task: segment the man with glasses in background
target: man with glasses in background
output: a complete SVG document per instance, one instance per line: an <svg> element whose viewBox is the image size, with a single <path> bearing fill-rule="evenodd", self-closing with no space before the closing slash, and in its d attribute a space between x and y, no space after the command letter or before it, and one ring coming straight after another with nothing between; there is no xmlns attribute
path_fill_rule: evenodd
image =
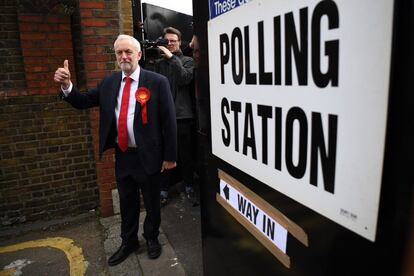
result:
<svg viewBox="0 0 414 276"><path fill-rule="evenodd" d="M181 44L181 32L173 27L168 27L163 30L163 38L169 41L167 46L158 46L161 52L162 58L155 63L155 71L167 77L169 81L172 95L175 103L177 124L178 162L178 167L182 175L184 184L186 197L195 205L197 204L193 187L194 177L194 160L193 149L194 145L193 141L194 137L193 133L194 103L194 92L193 81L194 61L192 57L184 56L180 48ZM172 178L170 171L166 171L161 174L161 206L168 204L168 192Z"/></svg>

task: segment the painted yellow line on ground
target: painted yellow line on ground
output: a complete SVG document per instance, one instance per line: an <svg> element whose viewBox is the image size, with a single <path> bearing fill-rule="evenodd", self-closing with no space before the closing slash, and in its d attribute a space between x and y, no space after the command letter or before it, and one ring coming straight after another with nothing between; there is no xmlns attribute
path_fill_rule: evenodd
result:
<svg viewBox="0 0 414 276"><path fill-rule="evenodd" d="M5 270L1 270L0 272L0 276L14 276L16 272L16 269L7 269Z"/></svg>
<svg viewBox="0 0 414 276"><path fill-rule="evenodd" d="M32 241L25 242L4 247L0 247L0 253L7 253L16 251L24 249L42 247L51 247L62 250L65 254L69 262L70 272L70 276L81 276L85 274L86 269L86 265L83 254L82 249L74 245L74 241L70 239L66 238L58 237L49 238Z"/></svg>

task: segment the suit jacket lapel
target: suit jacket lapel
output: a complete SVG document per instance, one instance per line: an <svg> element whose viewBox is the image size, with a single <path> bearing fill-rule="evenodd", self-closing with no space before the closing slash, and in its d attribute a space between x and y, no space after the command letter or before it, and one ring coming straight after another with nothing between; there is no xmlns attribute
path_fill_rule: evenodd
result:
<svg viewBox="0 0 414 276"><path fill-rule="evenodd" d="M138 88L141 87L147 87L148 89L147 81L148 83L147 75L144 69L140 68L140 72L138 84ZM134 122L141 121L139 117L137 117L141 115L141 107L139 102L138 101L136 102L134 118Z"/></svg>
<svg viewBox="0 0 414 276"><path fill-rule="evenodd" d="M117 99L119 92L121 84L122 72L117 72L114 77L114 81L112 83L111 92L110 94L112 98L109 102L113 105L112 106L110 110L115 110L115 108L117 104Z"/></svg>
<svg viewBox="0 0 414 276"><path fill-rule="evenodd" d="M148 88L149 87L149 83L148 83L149 81L147 76L147 72L146 70L141 68L141 70L140 74L138 87L144 87Z"/></svg>

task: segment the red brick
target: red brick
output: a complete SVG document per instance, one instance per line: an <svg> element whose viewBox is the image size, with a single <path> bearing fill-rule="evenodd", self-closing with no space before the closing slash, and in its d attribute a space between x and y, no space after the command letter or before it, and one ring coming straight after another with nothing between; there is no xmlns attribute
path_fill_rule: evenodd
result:
<svg viewBox="0 0 414 276"><path fill-rule="evenodd" d="M89 72L87 73L87 77L93 79L98 79L100 80L104 78L108 73L107 71L92 71L94 72Z"/></svg>
<svg viewBox="0 0 414 276"><path fill-rule="evenodd" d="M99 178L104 180L101 181L107 181L107 183L112 183L108 181L110 180L108 179L112 178L113 175L112 174L110 171L112 171L114 167L114 164L112 163L110 164L108 164L107 168L105 168L99 169Z"/></svg>
<svg viewBox="0 0 414 276"><path fill-rule="evenodd" d="M23 40L44 40L46 38L46 34L42 33L22 33L21 31L20 35L20 39Z"/></svg>
<svg viewBox="0 0 414 276"><path fill-rule="evenodd" d="M38 30L38 26L41 24L37 25L24 23L21 23L19 26L20 33L21 32L37 31Z"/></svg>
<svg viewBox="0 0 414 276"><path fill-rule="evenodd" d="M32 49L37 48L36 45L36 43L32 41L28 40L24 40L26 41L21 41L21 47L23 50L26 49Z"/></svg>
<svg viewBox="0 0 414 276"><path fill-rule="evenodd" d="M43 89L35 87L31 88L28 88L28 95L39 95L44 94Z"/></svg>
<svg viewBox="0 0 414 276"><path fill-rule="evenodd" d="M26 56L24 59L25 66L26 65L30 65L37 64L39 63L39 59L36 57L30 57Z"/></svg>
<svg viewBox="0 0 414 276"><path fill-rule="evenodd" d="M106 63L104 63L100 62L102 63L97 63L97 69L102 70L107 70L107 66Z"/></svg>
<svg viewBox="0 0 414 276"><path fill-rule="evenodd" d="M112 55L108 54L98 54L100 55L92 54L85 54L84 57L85 62L91 61L94 62L99 62L110 61L112 59Z"/></svg>
<svg viewBox="0 0 414 276"><path fill-rule="evenodd" d="M98 37L85 37L83 41L85 45L107 45L109 43L109 39L104 37L96 38Z"/></svg>
<svg viewBox="0 0 414 276"><path fill-rule="evenodd" d="M27 82L27 88L29 89L38 88L39 86L38 82L36 81L29 81L31 82Z"/></svg>
<svg viewBox="0 0 414 276"><path fill-rule="evenodd" d="M28 22L32 23L37 22L39 23L44 21L44 17L39 15L19 15L18 18L19 22Z"/></svg>
<svg viewBox="0 0 414 276"><path fill-rule="evenodd" d="M48 50L30 49L23 49L23 56L26 57L46 57L48 54Z"/></svg>
<svg viewBox="0 0 414 276"><path fill-rule="evenodd" d="M105 169L109 169L113 168L113 164L114 166L113 162L108 161L106 162L102 162L101 166L99 167L101 168L105 170ZM103 174L106 175L111 175L106 171L104 171Z"/></svg>
<svg viewBox="0 0 414 276"><path fill-rule="evenodd" d="M27 72L31 73L42 72L48 72L50 70L48 66L36 65L34 66L27 66L25 67ZM39 64L41 64L40 62Z"/></svg>
<svg viewBox="0 0 414 276"><path fill-rule="evenodd" d="M59 31L71 31L71 26L68 24L59 24L58 27Z"/></svg>
<svg viewBox="0 0 414 276"><path fill-rule="evenodd" d="M104 47L98 47L100 46L96 47L95 53L98 54L106 54L105 51Z"/></svg>
<svg viewBox="0 0 414 276"><path fill-rule="evenodd" d="M56 32L60 30L60 26L68 26L70 31L70 27L69 24L62 25L60 24L50 24L46 23L48 24L39 24L37 27L39 32L44 32L48 33L52 32Z"/></svg>
<svg viewBox="0 0 414 276"><path fill-rule="evenodd" d="M36 32L43 33L43 32L47 33L52 32L56 32L59 30L59 26L58 24L40 23L20 23L19 28L20 32Z"/></svg>
<svg viewBox="0 0 414 276"><path fill-rule="evenodd" d="M68 34L69 33L50 33L48 34L47 35L47 39L54 40L66 40L69 34L70 35L70 33Z"/></svg>
<svg viewBox="0 0 414 276"><path fill-rule="evenodd" d="M107 203L108 204L102 204L101 202L101 207L100 205L102 217L106 217L113 216L114 214L112 205L112 201L111 204Z"/></svg>
<svg viewBox="0 0 414 276"><path fill-rule="evenodd" d="M90 63L86 63L85 66L84 64L85 68L86 71L95 70L98 68L97 65L97 63L88 62Z"/></svg>
<svg viewBox="0 0 414 276"><path fill-rule="evenodd" d="M68 16L48 16L46 19L47 22L50 23L63 23L70 24L70 17Z"/></svg>
<svg viewBox="0 0 414 276"><path fill-rule="evenodd" d="M59 93L58 90L59 92L59 87L56 83L55 86L56 87L50 87L45 90L45 94L47 91L47 94L55 94Z"/></svg>
<svg viewBox="0 0 414 276"><path fill-rule="evenodd" d="M96 52L98 47L95 45L87 45L83 46L83 52L86 53L94 53Z"/></svg>
<svg viewBox="0 0 414 276"><path fill-rule="evenodd" d="M65 57L69 56L73 54L71 49L67 48L69 49L51 49L50 52L50 56L54 56Z"/></svg>
<svg viewBox="0 0 414 276"><path fill-rule="evenodd" d="M80 12L80 16L81 18L92 17L93 15L92 10L81 10Z"/></svg>
<svg viewBox="0 0 414 276"><path fill-rule="evenodd" d="M81 20L81 26L94 27L103 27L108 25L108 21L100 19L85 19Z"/></svg>
<svg viewBox="0 0 414 276"><path fill-rule="evenodd" d="M109 189L101 189L100 195L101 195L103 199L112 199L112 191Z"/></svg>
<svg viewBox="0 0 414 276"><path fill-rule="evenodd" d="M37 80L41 80L50 81L52 77L52 76L48 74L30 73L31 74L26 74L26 80L28 81Z"/></svg>
<svg viewBox="0 0 414 276"><path fill-rule="evenodd" d="M92 2L80 1L79 5L80 9L104 9L105 6L103 2Z"/></svg>
<svg viewBox="0 0 414 276"><path fill-rule="evenodd" d="M49 83L44 81L38 81L34 83L38 84L36 86L36 87L41 88L48 87L49 85Z"/></svg>
<svg viewBox="0 0 414 276"><path fill-rule="evenodd" d="M42 43L44 48L57 48L72 49L72 42L70 38L71 37L67 37L67 39L63 40L46 40Z"/></svg>
<svg viewBox="0 0 414 276"><path fill-rule="evenodd" d="M95 29L91 28L86 29L82 30L82 32L83 36L88 37L86 36L96 35L96 33Z"/></svg>
<svg viewBox="0 0 414 276"><path fill-rule="evenodd" d="M92 88L96 87L99 82L99 80L95 80L89 79L91 80L88 80L87 86L90 88Z"/></svg>
<svg viewBox="0 0 414 276"><path fill-rule="evenodd" d="M110 205L111 208L112 206L111 207L112 203L112 195L110 190L107 192L110 192L110 194L107 193L107 196L105 197L101 195L105 195L104 191L100 190L100 196L102 196L101 200L101 204L104 205Z"/></svg>

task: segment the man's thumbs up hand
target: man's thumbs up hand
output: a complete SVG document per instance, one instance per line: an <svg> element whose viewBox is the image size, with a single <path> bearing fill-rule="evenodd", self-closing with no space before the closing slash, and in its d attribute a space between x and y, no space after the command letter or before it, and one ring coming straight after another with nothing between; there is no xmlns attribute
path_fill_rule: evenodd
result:
<svg viewBox="0 0 414 276"><path fill-rule="evenodd" d="M61 84L61 85L63 89L68 89L71 83L70 78L71 77L69 69L69 65L68 60L64 60L63 65L63 67L58 68L55 73L54 77L54 81Z"/></svg>
<svg viewBox="0 0 414 276"><path fill-rule="evenodd" d="M69 72L69 65L68 60L64 60L64 69L68 70Z"/></svg>

